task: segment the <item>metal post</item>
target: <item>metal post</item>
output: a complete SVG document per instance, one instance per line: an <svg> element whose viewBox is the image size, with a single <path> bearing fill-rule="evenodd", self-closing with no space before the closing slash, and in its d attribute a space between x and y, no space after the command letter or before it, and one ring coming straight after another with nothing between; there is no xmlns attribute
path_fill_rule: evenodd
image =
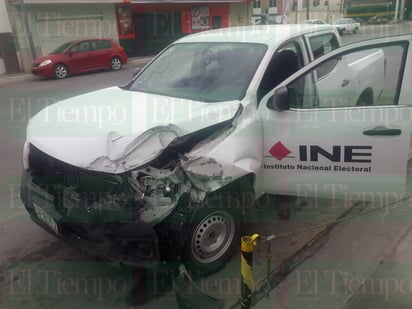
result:
<svg viewBox="0 0 412 309"><path fill-rule="evenodd" d="M251 300L253 284L253 251L255 244L256 246L256 241L259 236L258 234L254 234L251 236L243 236L241 239L241 309L249 309L251 305Z"/></svg>
<svg viewBox="0 0 412 309"><path fill-rule="evenodd" d="M405 6L405 0L401 0L400 5L399 16L399 20L403 21L404 20Z"/></svg>
<svg viewBox="0 0 412 309"><path fill-rule="evenodd" d="M396 0L395 10L394 19L395 23L398 19L399 3L399 0Z"/></svg>

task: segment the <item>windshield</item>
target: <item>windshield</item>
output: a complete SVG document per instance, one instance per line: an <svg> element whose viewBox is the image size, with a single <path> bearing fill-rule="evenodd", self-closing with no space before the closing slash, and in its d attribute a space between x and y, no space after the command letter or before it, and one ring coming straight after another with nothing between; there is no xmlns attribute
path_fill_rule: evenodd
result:
<svg viewBox="0 0 412 309"><path fill-rule="evenodd" d="M253 76L267 48L266 45L259 44L214 42L214 43L198 43L183 43L172 45L164 52L147 68L141 73L130 87L129 90L156 94L205 102L216 102L242 99Z"/></svg>
<svg viewBox="0 0 412 309"><path fill-rule="evenodd" d="M52 51L50 54L55 54L62 53L73 43L71 42L68 42L64 43Z"/></svg>

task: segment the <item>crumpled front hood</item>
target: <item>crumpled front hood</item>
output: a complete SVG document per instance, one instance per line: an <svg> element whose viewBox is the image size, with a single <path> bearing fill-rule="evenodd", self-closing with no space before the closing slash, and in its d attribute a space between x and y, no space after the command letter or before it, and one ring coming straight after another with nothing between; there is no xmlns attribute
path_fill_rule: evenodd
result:
<svg viewBox="0 0 412 309"><path fill-rule="evenodd" d="M30 120L27 130L27 138L35 146L52 157L72 165L92 170L116 173L121 173L140 166L152 160L177 137L186 135L233 118L240 106L239 101L234 101L215 103L206 103L142 93L127 91L117 87L111 87L68 99L49 106L38 113Z"/></svg>

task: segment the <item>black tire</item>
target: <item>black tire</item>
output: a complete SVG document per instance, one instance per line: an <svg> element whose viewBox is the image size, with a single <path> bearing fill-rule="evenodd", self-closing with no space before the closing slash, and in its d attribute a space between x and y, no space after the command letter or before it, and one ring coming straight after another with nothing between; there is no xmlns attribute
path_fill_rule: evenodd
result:
<svg viewBox="0 0 412 309"><path fill-rule="evenodd" d="M187 237L185 243L183 256L186 266L192 273L195 277L202 276L215 272L221 268L229 261L233 254L240 245L240 229L241 207L240 201L228 192L221 192L206 199L197 211L190 225L187 230Z"/></svg>
<svg viewBox="0 0 412 309"><path fill-rule="evenodd" d="M118 57L113 57L110 62L110 69L114 71L117 71L121 69L123 64L120 58Z"/></svg>
<svg viewBox="0 0 412 309"><path fill-rule="evenodd" d="M367 90L363 92L359 98L356 104L356 106L372 106L374 102L373 101L373 92Z"/></svg>
<svg viewBox="0 0 412 309"><path fill-rule="evenodd" d="M358 28L356 28L353 30L353 34L356 34L358 32Z"/></svg>
<svg viewBox="0 0 412 309"><path fill-rule="evenodd" d="M343 35L344 31L343 30L339 30L339 34L342 35Z"/></svg>
<svg viewBox="0 0 412 309"><path fill-rule="evenodd" d="M55 79L63 79L67 77L68 75L68 71L67 67L63 64L56 64L53 71Z"/></svg>

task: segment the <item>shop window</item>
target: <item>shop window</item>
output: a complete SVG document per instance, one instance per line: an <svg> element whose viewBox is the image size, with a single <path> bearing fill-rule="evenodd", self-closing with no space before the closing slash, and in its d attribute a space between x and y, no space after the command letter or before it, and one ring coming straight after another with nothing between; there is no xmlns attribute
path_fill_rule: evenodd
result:
<svg viewBox="0 0 412 309"><path fill-rule="evenodd" d="M269 0L269 7L277 7L277 0Z"/></svg>
<svg viewBox="0 0 412 309"><path fill-rule="evenodd" d="M119 6L116 11L117 15L119 34L125 35L134 33L133 32L132 18L131 7L129 6Z"/></svg>
<svg viewBox="0 0 412 309"><path fill-rule="evenodd" d="M316 7L320 5L320 0L313 0L313 6Z"/></svg>
<svg viewBox="0 0 412 309"><path fill-rule="evenodd" d="M260 0L257 0L253 1L253 8L261 8L261 4Z"/></svg>
<svg viewBox="0 0 412 309"><path fill-rule="evenodd" d="M207 6L199 6L197 7L192 7L191 12L191 17L192 23L191 21L192 26L192 30L206 30L210 28L209 23L209 7Z"/></svg>

